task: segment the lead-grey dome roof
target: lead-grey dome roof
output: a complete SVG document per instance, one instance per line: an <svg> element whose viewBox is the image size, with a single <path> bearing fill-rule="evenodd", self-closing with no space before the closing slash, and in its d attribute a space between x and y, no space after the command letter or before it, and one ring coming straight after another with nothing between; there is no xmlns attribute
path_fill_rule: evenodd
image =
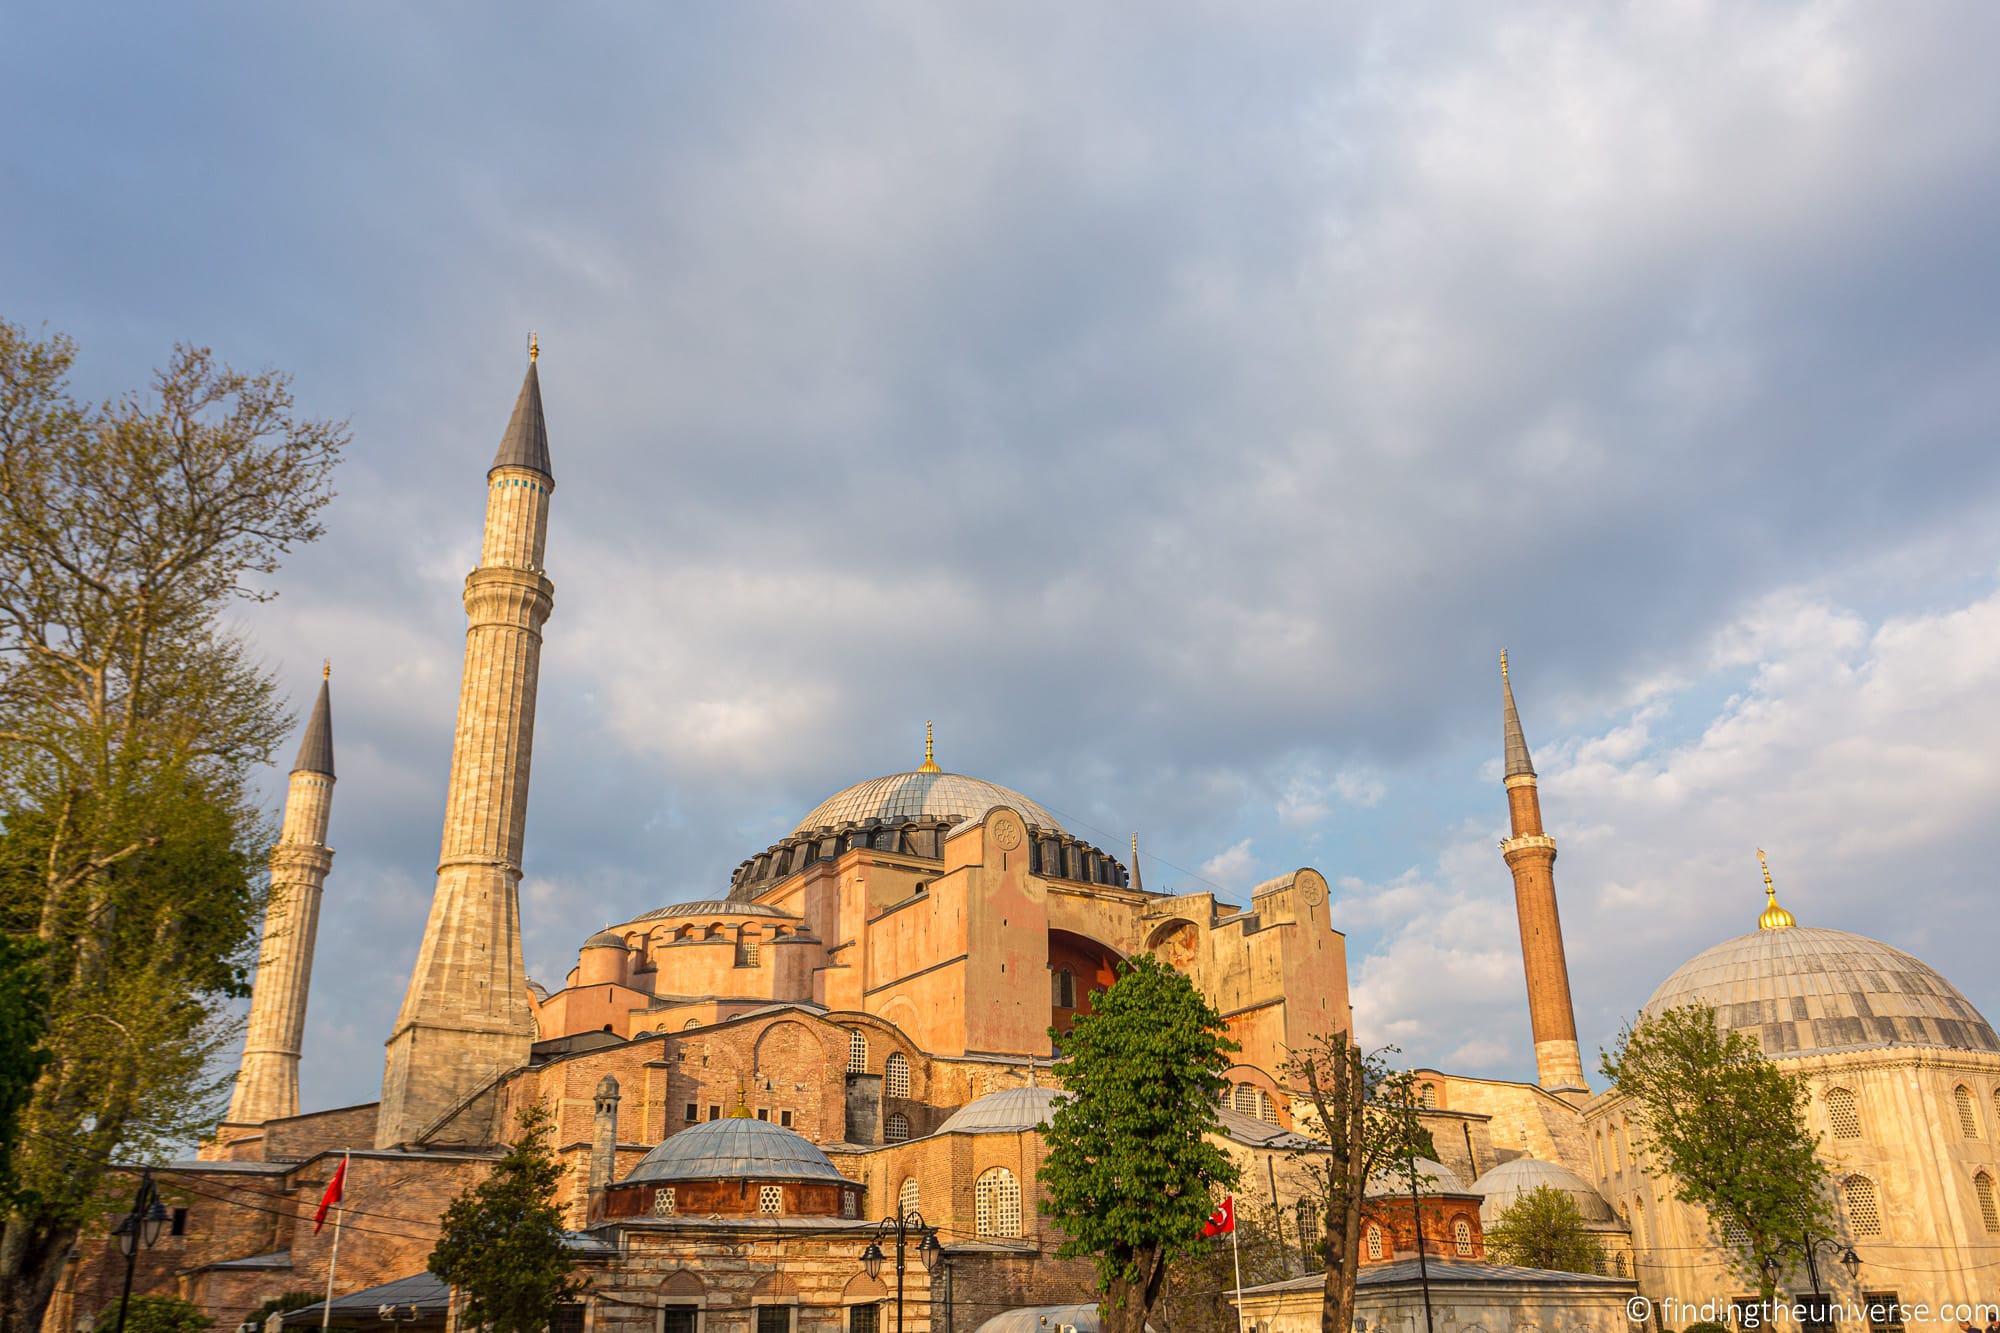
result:
<svg viewBox="0 0 2000 1333"><path fill-rule="evenodd" d="M1699 1003L1714 1007L1720 1027L1753 1035L1770 1057L1896 1046L1921 1046L2000 1053L2000 1037L1969 1001L1938 972L1906 952L1864 936L1827 928L1790 927L1760 930L1719 943L1689 960L1663 982L1641 1012L1648 1017L1670 1008Z"/></svg>
<svg viewBox="0 0 2000 1333"><path fill-rule="evenodd" d="M1419 1156L1415 1160L1419 1191L1426 1194L1466 1192L1463 1183L1452 1169L1435 1160ZM1406 1197L1410 1191L1409 1176L1396 1166L1378 1171L1368 1182L1364 1192L1366 1197Z"/></svg>
<svg viewBox="0 0 2000 1333"><path fill-rule="evenodd" d="M714 1120L684 1128L650 1151L625 1178L627 1183L717 1179L810 1179L848 1183L820 1149L795 1131L768 1122L745 1117Z"/></svg>
<svg viewBox="0 0 2000 1333"><path fill-rule="evenodd" d="M671 904L646 912L631 919L639 921L697 916L750 916L795 919L792 913L762 904L712 899Z"/></svg>
<svg viewBox="0 0 2000 1333"><path fill-rule="evenodd" d="M1609 1202L1582 1178L1561 1165L1530 1157L1523 1157L1499 1164L1481 1175L1472 1185L1471 1192L1484 1195L1480 1208L1482 1225L1490 1226L1497 1222L1501 1214L1521 1197L1540 1187L1554 1188L1572 1196L1586 1222L1609 1222L1617 1219Z"/></svg>
<svg viewBox="0 0 2000 1333"><path fill-rule="evenodd" d="M939 1126L937 1133L980 1133L1015 1132L1049 1126L1053 1117L1052 1101L1058 1094L1056 1090L1042 1087L1029 1087L1002 1090L978 1098L958 1109Z"/></svg>
<svg viewBox="0 0 2000 1333"><path fill-rule="evenodd" d="M825 799L797 824L794 833L806 833L824 826L837 827L874 818L887 822L924 818L960 820L979 817L995 806L1010 806L1029 823L1057 832L1066 831L1048 811L1019 792L982 779L953 773L912 771L880 777L854 784Z"/></svg>

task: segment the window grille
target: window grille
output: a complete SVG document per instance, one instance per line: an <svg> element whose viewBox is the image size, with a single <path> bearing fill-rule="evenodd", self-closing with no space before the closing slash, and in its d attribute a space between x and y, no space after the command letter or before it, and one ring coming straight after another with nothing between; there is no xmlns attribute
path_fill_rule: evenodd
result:
<svg viewBox="0 0 2000 1333"><path fill-rule="evenodd" d="M1894 1291L1863 1291L1863 1305L1871 1333L1900 1333L1904 1326L1899 1292Z"/></svg>
<svg viewBox="0 0 2000 1333"><path fill-rule="evenodd" d="M782 1208L782 1187L775 1185L761 1185L759 1189L759 1213L765 1215L778 1215Z"/></svg>
<svg viewBox="0 0 2000 1333"><path fill-rule="evenodd" d="M1827 1092L1825 1100L1834 1138L1851 1139L1860 1137L1860 1128L1855 1093L1843 1087L1834 1087Z"/></svg>
<svg viewBox="0 0 2000 1333"><path fill-rule="evenodd" d="M1239 1083L1234 1087L1232 1108L1241 1113L1254 1116L1257 1112L1257 1097L1258 1089L1248 1083Z"/></svg>
<svg viewBox="0 0 2000 1333"><path fill-rule="evenodd" d="M860 1030L849 1030L849 1049L847 1067L849 1073L866 1073L867 1051L867 1039Z"/></svg>
<svg viewBox="0 0 2000 1333"><path fill-rule="evenodd" d="M764 1305L757 1307L755 1333L791 1333L793 1307L781 1305Z"/></svg>
<svg viewBox="0 0 2000 1333"><path fill-rule="evenodd" d="M1018 1182L1011 1171L1003 1167L994 1167L981 1174L975 1182L975 1212L976 1232L979 1237L1018 1237L1021 1227L1021 1203Z"/></svg>
<svg viewBox="0 0 2000 1333"><path fill-rule="evenodd" d="M676 1217L677 1211L675 1191L673 1187L662 1187L656 1191L653 1202L652 1213L658 1217Z"/></svg>
<svg viewBox="0 0 2000 1333"><path fill-rule="evenodd" d="M1739 1220L1732 1218L1723 1218L1721 1222L1721 1232L1725 1244L1737 1250L1747 1250L1750 1243L1749 1232Z"/></svg>
<svg viewBox="0 0 2000 1333"><path fill-rule="evenodd" d="M1419 1096L1419 1105L1426 1109L1435 1109L1438 1105L1438 1091L1436 1085L1430 1082L1425 1082L1420 1085Z"/></svg>
<svg viewBox="0 0 2000 1333"><path fill-rule="evenodd" d="M893 1053L885 1060L885 1095L894 1098L907 1098L911 1095L909 1061L900 1053Z"/></svg>
<svg viewBox="0 0 2000 1333"><path fill-rule="evenodd" d="M905 1142L910 1136L910 1123L907 1117L899 1112L890 1114L886 1120L884 1130L884 1141L890 1143Z"/></svg>
<svg viewBox="0 0 2000 1333"><path fill-rule="evenodd" d="M1841 1188L1853 1235L1858 1238L1876 1237L1882 1234L1876 1184L1868 1177L1858 1174L1847 1177Z"/></svg>
<svg viewBox="0 0 2000 1333"><path fill-rule="evenodd" d="M563 1302L556 1305L547 1324L548 1333L582 1333L585 1320L585 1308L582 1302Z"/></svg>
<svg viewBox="0 0 2000 1333"><path fill-rule="evenodd" d="M880 1333L879 1304L870 1304L850 1306L848 1312L847 1333Z"/></svg>
<svg viewBox="0 0 2000 1333"><path fill-rule="evenodd" d="M913 1176L905 1179L900 1188L898 1198L898 1212L901 1217L920 1210L920 1188L918 1179Z"/></svg>
<svg viewBox="0 0 2000 1333"><path fill-rule="evenodd" d="M662 1308L661 1314L660 1333L697 1333L699 1307L691 1305L669 1305Z"/></svg>
<svg viewBox="0 0 2000 1333"><path fill-rule="evenodd" d="M1257 1114L1260 1119L1270 1123L1277 1123L1278 1119L1276 1106L1274 1101L1267 1092L1260 1089L1257 1094Z"/></svg>
<svg viewBox="0 0 2000 1333"><path fill-rule="evenodd" d="M1383 1238L1380 1228L1370 1225L1365 1232L1367 1253L1369 1260L1381 1260L1384 1256L1384 1245Z"/></svg>
<svg viewBox="0 0 2000 1333"><path fill-rule="evenodd" d="M1964 1137L1974 1139L1980 1137L1972 1099L1970 1092L1963 1084L1954 1088L1954 1099L1960 1124Z"/></svg>
<svg viewBox="0 0 2000 1333"><path fill-rule="evenodd" d="M1456 1254L1460 1256L1470 1256L1473 1252L1471 1227L1468 1221L1462 1217L1455 1220L1453 1226L1453 1238Z"/></svg>
<svg viewBox="0 0 2000 1333"><path fill-rule="evenodd" d="M1990 1232L2000 1232L2000 1204L1996 1203L1995 1189L1992 1177L1986 1172L1982 1170L1975 1175L1974 1182L1981 1215L1986 1229Z"/></svg>
<svg viewBox="0 0 2000 1333"><path fill-rule="evenodd" d="M755 967L759 965L759 939L756 935L743 934L738 937L736 948L735 964L740 967Z"/></svg>

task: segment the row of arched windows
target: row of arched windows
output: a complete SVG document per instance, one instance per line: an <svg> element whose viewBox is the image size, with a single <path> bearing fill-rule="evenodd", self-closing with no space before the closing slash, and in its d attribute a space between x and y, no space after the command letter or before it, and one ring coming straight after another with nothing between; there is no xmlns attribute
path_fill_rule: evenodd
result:
<svg viewBox="0 0 2000 1333"><path fill-rule="evenodd" d="M1238 1083L1227 1091L1228 1105L1234 1110L1274 1124L1278 1122L1277 1106L1268 1092L1251 1083Z"/></svg>
<svg viewBox="0 0 2000 1333"><path fill-rule="evenodd" d="M1853 1090L1843 1086L1834 1086L1827 1089L1822 1096L1833 1137L1837 1139L1857 1139L1863 1136L1863 1127L1856 1095ZM1952 1107L1959 1130L1965 1139L1983 1138L1978 1111L1978 1100L1966 1084L1957 1084L1952 1090ZM2000 1123L2000 1087L1996 1087L1989 1098L1996 1123Z"/></svg>

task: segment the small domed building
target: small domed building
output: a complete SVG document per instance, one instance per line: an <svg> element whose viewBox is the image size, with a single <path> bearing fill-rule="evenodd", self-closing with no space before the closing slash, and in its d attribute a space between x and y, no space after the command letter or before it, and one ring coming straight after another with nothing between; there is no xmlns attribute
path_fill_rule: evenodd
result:
<svg viewBox="0 0 2000 1333"><path fill-rule="evenodd" d="M1904 1302L1989 1301L2000 1262L2000 1035L1942 974L1903 950L1852 932L1800 925L1779 903L1766 868L1766 907L1755 931L1723 941L1690 959L1659 985L1641 1011L1646 1017L1691 1004L1712 1006L1721 1028L1753 1036L1768 1057L1809 1081L1813 1100L1807 1117L1836 1186L1839 1245L1852 1246L1862 1262L1857 1282L1825 1255L1817 1267L1821 1288L1858 1303L1866 1294ZM1642 1291L1682 1299L1737 1298L1754 1289L1729 1262L1718 1226L1703 1212L1674 1199L1671 1181L1650 1177L1632 1110L1613 1090L1586 1107L1590 1162L1598 1189L1629 1223ZM1803 1293L1808 1286L1802 1263L1780 1283L1780 1290Z"/></svg>
<svg viewBox="0 0 2000 1333"><path fill-rule="evenodd" d="M1488 1233L1510 1207L1537 1188L1552 1188L1569 1196L1576 1205L1586 1227L1596 1237L1606 1256L1604 1271L1617 1276L1631 1275L1632 1250L1629 1229L1621 1222L1611 1204L1577 1173L1559 1164L1532 1157L1519 1157L1492 1167L1472 1184L1471 1191L1480 1196L1479 1212L1482 1230Z"/></svg>

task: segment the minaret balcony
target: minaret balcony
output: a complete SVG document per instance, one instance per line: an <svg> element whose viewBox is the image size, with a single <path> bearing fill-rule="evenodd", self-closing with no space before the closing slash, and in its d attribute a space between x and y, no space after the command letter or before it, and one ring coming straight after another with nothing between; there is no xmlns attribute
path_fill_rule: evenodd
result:
<svg viewBox="0 0 2000 1333"><path fill-rule="evenodd" d="M1552 855L1556 852L1556 840L1550 835L1524 835L1502 840L1499 846L1504 855L1510 856L1517 852L1532 849L1544 849Z"/></svg>

